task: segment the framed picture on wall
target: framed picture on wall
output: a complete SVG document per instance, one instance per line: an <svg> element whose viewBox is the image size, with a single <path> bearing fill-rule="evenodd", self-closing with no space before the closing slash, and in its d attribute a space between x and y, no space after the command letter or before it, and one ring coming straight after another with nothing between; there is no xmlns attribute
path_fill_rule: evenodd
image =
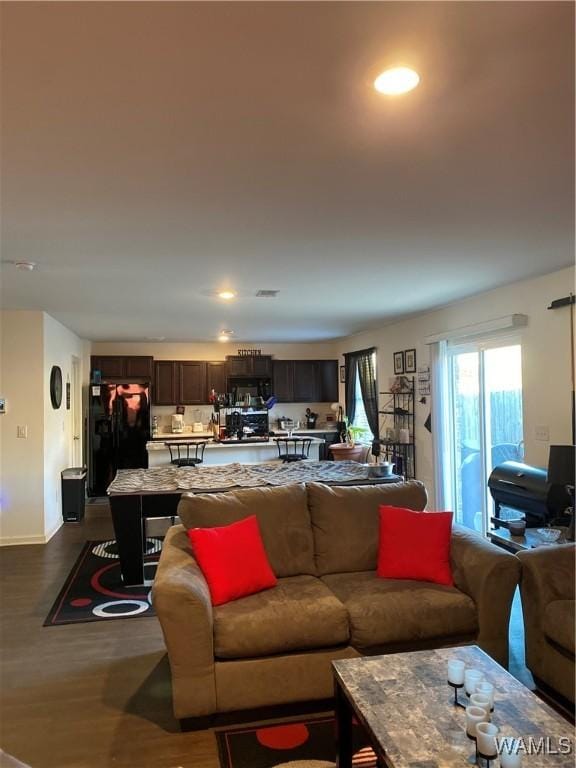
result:
<svg viewBox="0 0 576 768"><path fill-rule="evenodd" d="M394 353L393 359L394 357L394 375L400 375L404 373L404 352L401 351Z"/></svg>
<svg viewBox="0 0 576 768"><path fill-rule="evenodd" d="M339 370L340 376L340 383L345 383L345 366L340 366Z"/></svg>
<svg viewBox="0 0 576 768"><path fill-rule="evenodd" d="M405 368L404 373L416 373L416 349L407 349L404 354Z"/></svg>

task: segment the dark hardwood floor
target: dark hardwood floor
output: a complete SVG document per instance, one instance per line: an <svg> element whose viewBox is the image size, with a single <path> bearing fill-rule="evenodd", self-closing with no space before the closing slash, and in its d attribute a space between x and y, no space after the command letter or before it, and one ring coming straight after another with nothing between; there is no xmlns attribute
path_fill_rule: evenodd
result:
<svg viewBox="0 0 576 768"><path fill-rule="evenodd" d="M139 618L43 628L43 622L85 541L114 538L107 503L88 505L83 524L66 524L47 545L9 547L0 549L0 619L2 648L1 675L0 747L34 768L217 768L219 764L212 730L181 733L171 711L170 676L160 628L156 618ZM511 630L511 672L532 687L523 659L523 636L520 607L516 599ZM150 521L149 534L162 534L166 527L162 521Z"/></svg>
<svg viewBox="0 0 576 768"><path fill-rule="evenodd" d="M156 618L129 619L43 628L42 624L85 540L114 538L107 504L87 506L86 520L81 524L66 524L48 544L1 548L0 554L0 618L2 651L1 676L0 747L34 768L218 768L215 738L211 731L181 733L171 711L171 696L168 667L161 630ZM150 522L150 533L163 533L163 522Z"/></svg>

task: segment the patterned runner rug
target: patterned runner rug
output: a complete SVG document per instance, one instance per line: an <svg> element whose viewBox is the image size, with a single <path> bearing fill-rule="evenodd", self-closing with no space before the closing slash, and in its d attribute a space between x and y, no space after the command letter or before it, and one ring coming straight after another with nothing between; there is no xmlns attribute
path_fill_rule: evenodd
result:
<svg viewBox="0 0 576 768"><path fill-rule="evenodd" d="M148 538L146 549L147 553L144 558L146 583L143 587L124 587L121 580L116 541L87 541L57 597L43 625L47 626L137 617L147 617L155 615L150 596L151 587L163 542L162 538Z"/></svg>

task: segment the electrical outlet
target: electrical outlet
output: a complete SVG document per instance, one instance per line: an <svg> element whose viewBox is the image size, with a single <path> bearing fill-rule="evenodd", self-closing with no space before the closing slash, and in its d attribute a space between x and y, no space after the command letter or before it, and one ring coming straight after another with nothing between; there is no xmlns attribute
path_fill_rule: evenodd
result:
<svg viewBox="0 0 576 768"><path fill-rule="evenodd" d="M535 439L538 441L549 442L550 437L549 436L549 427L546 425L540 425L535 427Z"/></svg>
<svg viewBox="0 0 576 768"><path fill-rule="evenodd" d="M27 425L18 425L17 428L17 438L24 438L24 439L28 437L28 430Z"/></svg>

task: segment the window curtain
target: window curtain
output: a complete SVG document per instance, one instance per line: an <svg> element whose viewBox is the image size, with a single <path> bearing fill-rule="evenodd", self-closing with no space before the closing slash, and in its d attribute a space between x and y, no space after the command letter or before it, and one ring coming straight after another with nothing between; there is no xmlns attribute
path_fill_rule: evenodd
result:
<svg viewBox="0 0 576 768"><path fill-rule="evenodd" d="M452 457L450 447L450 422L451 418L450 399L450 394L448 382L448 367L447 342L443 340L430 344L431 380L431 413L434 474L434 503L436 509L453 509Z"/></svg>
<svg viewBox="0 0 576 768"><path fill-rule="evenodd" d="M378 396L375 366L375 348L345 354L346 390L346 412L350 423L354 423L356 392L356 383L357 373L360 383L361 395L369 426L374 437L378 436Z"/></svg>
<svg viewBox="0 0 576 768"><path fill-rule="evenodd" d="M350 424L354 423L355 413L356 385L357 363L356 353L348 353L344 355L345 361L345 407L346 415Z"/></svg>

